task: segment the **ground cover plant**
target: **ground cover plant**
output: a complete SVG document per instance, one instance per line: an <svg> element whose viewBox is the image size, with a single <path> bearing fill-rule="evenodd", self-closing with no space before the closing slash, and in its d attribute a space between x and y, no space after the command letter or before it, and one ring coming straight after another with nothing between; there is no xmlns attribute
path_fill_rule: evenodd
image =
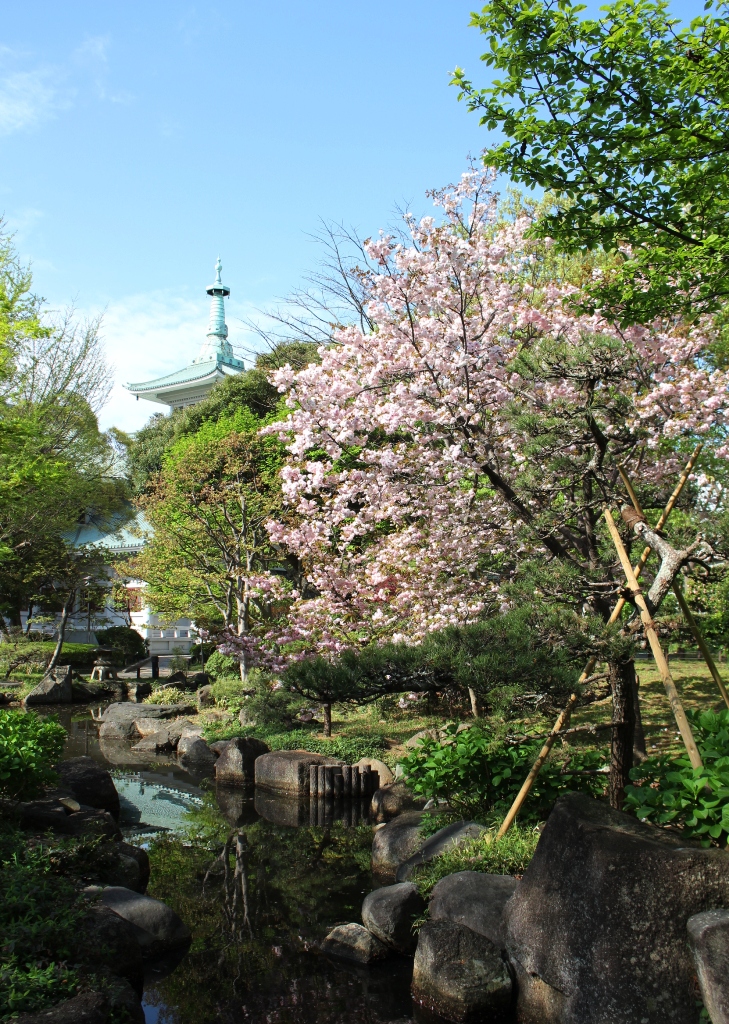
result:
<svg viewBox="0 0 729 1024"><path fill-rule="evenodd" d="M539 839L539 830L532 826L515 825L503 836L497 838L495 832L488 832L484 836L468 840L455 848L442 854L429 863L417 866L413 873L413 879L423 897L427 898L438 881L450 874L462 871L478 871L491 874L522 875L533 855Z"/></svg>
<svg viewBox="0 0 729 1024"><path fill-rule="evenodd" d="M680 827L686 836L699 839L706 845L713 843L725 847L729 838L729 708L717 712L710 710L688 712L704 767L694 769L685 755L675 756L660 754L649 757L631 771L631 779L636 783L626 789L626 808L641 819L662 826L671 825Z"/></svg>
<svg viewBox="0 0 729 1024"><path fill-rule="evenodd" d="M76 930L83 911L83 899L70 880L57 874L48 851L41 846L29 849L27 837L4 822L0 823L0 1019L7 1020L21 1012L39 1011L74 993L80 982L79 974L71 965L74 961Z"/></svg>
<svg viewBox="0 0 729 1024"><path fill-rule="evenodd" d="M458 725L451 723L443 731L443 739L423 738L411 753L400 760L405 780L417 795L446 803L460 815L487 823L503 819L518 792L538 754L541 744L524 742L514 745L495 738L488 728L478 724L460 730ZM560 793L569 790L578 790L593 796L603 795L606 785L607 752L603 750L571 748L568 753L558 752L540 772L522 813L522 821L542 821Z"/></svg>
<svg viewBox="0 0 729 1024"><path fill-rule="evenodd" d="M52 765L60 758L66 739L66 733L62 726L52 718L43 718L33 712L27 713L15 710L0 710L0 796L15 800L37 795L43 787L53 782L56 777Z"/></svg>

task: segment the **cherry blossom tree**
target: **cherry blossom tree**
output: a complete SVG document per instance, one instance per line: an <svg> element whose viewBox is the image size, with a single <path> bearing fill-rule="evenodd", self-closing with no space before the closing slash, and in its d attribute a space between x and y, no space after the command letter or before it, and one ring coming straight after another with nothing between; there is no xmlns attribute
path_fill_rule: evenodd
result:
<svg viewBox="0 0 729 1024"><path fill-rule="evenodd" d="M289 455L282 474L285 499L297 516L291 523L270 522L270 538L300 558L316 595L303 593L294 606L287 631L269 638L290 652L333 655L345 649L388 640L413 642L443 626L470 622L505 603L504 584L523 565L540 563L551 568L539 585L582 609L606 616L622 577L599 525L603 504L623 499L617 467L623 463L651 490L645 505L660 505L682 462L682 447L704 438L717 458L725 458L729 374L702 358L709 343L708 322L687 327L675 319L621 328L599 314L576 313L580 279L592 265L568 263L548 242L527 239L528 216L503 221L490 174L470 171L455 185L431 194L441 217L407 218L409 240L382 234L364 245L370 261L361 278L372 329L356 324L337 331L334 344L320 350L321 363L296 372L287 367L273 374L291 409L289 417L269 428L285 440ZM632 704L620 698L626 719L615 724L624 748L632 747ZM632 662L611 668L613 691L631 687Z"/></svg>

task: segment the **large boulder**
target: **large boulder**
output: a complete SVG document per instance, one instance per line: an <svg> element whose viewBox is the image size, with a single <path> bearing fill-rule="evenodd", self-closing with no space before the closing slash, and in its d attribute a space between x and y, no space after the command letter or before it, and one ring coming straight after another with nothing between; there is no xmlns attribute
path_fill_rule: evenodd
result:
<svg viewBox="0 0 729 1024"><path fill-rule="evenodd" d="M322 950L329 955L363 964L367 964L386 958L389 954L388 948L375 936L360 924L352 923L336 927L327 935L322 944Z"/></svg>
<svg viewBox="0 0 729 1024"><path fill-rule="evenodd" d="M511 976L498 948L486 938L461 925L443 921L426 923L420 930L414 962L412 986L413 999L428 1010L458 1024L479 1024L483 1019L494 1023L509 1020L511 1015L512 993Z"/></svg>
<svg viewBox="0 0 729 1024"><path fill-rule="evenodd" d="M160 752L169 752L174 748L170 738L169 732L164 728L148 735L133 745L132 750L139 752L148 752L154 754Z"/></svg>
<svg viewBox="0 0 729 1024"><path fill-rule="evenodd" d="M688 922L687 928L703 1002L713 1024L729 1024L729 909L714 909L692 916Z"/></svg>
<svg viewBox="0 0 729 1024"><path fill-rule="evenodd" d="M194 707L177 705L141 705L130 702L118 702L108 706L98 721L100 722L99 738L114 739L128 739L137 734L135 724L139 720L150 720L165 721L193 711Z"/></svg>
<svg viewBox="0 0 729 1024"><path fill-rule="evenodd" d="M71 791L80 804L108 811L117 821L120 813L120 804L119 797L110 773L101 765L88 756L79 756L59 763L56 768L61 786Z"/></svg>
<svg viewBox="0 0 729 1024"><path fill-rule="evenodd" d="M26 707L37 705L56 703L71 703L73 699L73 672L71 666L59 666L43 677L40 683L24 698L23 703Z"/></svg>
<svg viewBox="0 0 729 1024"><path fill-rule="evenodd" d="M270 749L267 744L260 740L253 738L243 738L237 737L228 741L221 750L215 765L215 777L218 782L228 785L244 786L253 785L255 778L255 763L257 758L265 754L269 753Z"/></svg>
<svg viewBox="0 0 729 1024"><path fill-rule="evenodd" d="M372 851L372 872L378 882L394 882L398 868L422 845L423 841L420 831L423 817L423 812L415 811L403 813L377 830L374 837Z"/></svg>
<svg viewBox="0 0 729 1024"><path fill-rule="evenodd" d="M21 828L42 832L51 830L59 834L77 837L92 836L108 839L121 839L121 833L115 819L106 811L89 807L82 807L77 801L61 796L50 796L38 800L23 802L18 807Z"/></svg>
<svg viewBox="0 0 729 1024"><path fill-rule="evenodd" d="M95 971L108 970L135 983L141 982L144 966L144 956L133 925L97 902L80 920L76 928L74 938L74 959ZM89 886L86 891L92 897L99 892L98 887Z"/></svg>
<svg viewBox="0 0 729 1024"><path fill-rule="evenodd" d="M371 771L378 774L379 782L379 786L383 786L388 785L394 782L394 775L392 771L383 761L374 758L364 757L355 763L361 769L365 767L369 767Z"/></svg>
<svg viewBox="0 0 729 1024"><path fill-rule="evenodd" d="M368 894L363 903L362 910L362 920L365 927L380 940L397 951L406 955L414 952L417 944L417 937L413 930L413 924L425 911L426 903L413 883L406 882L380 888Z"/></svg>
<svg viewBox="0 0 729 1024"><path fill-rule="evenodd" d="M406 811L424 808L426 802L425 798L415 796L412 790L402 781L395 781L376 790L372 797L371 806L372 817L376 823L387 822Z"/></svg>
<svg viewBox="0 0 729 1024"><path fill-rule="evenodd" d="M190 930L174 911L163 902L140 894L124 887L112 886L101 890L99 894L100 903L133 926L135 937L145 959L156 959L170 951L187 945L191 938Z"/></svg>
<svg viewBox="0 0 729 1024"><path fill-rule="evenodd" d="M65 1000L51 1008L31 1013L21 1014L13 1018L14 1024L109 1024L111 1009L109 1000L106 995L96 991L87 991Z"/></svg>
<svg viewBox="0 0 729 1024"><path fill-rule="evenodd" d="M429 905L429 916L431 921L447 921L465 926L476 933L484 936L500 949L504 946L503 916L505 904L514 893L518 884L514 877L506 875L495 875L472 871L461 871L442 878L433 888Z"/></svg>
<svg viewBox="0 0 729 1024"><path fill-rule="evenodd" d="M689 918L705 910L729 906L729 858L723 850L704 849L658 827L648 825L585 796L572 793L559 799L546 823L535 854L517 890L505 908L506 949L517 976L519 1020L544 1024L636 1024L693 1024L696 1019L695 973L686 931Z"/></svg>
<svg viewBox="0 0 729 1024"><path fill-rule="evenodd" d="M344 763L340 760L301 750L277 751L260 755L255 762L255 786L260 788L290 796L304 797L309 795L309 770L311 765L327 764L332 765L340 765Z"/></svg>
<svg viewBox="0 0 729 1024"><path fill-rule="evenodd" d="M107 844L99 850L94 860L95 873L101 883L111 886L120 886L142 894L146 891L150 875L150 864L147 852L140 847L120 841Z"/></svg>
<svg viewBox="0 0 729 1024"><path fill-rule="evenodd" d="M187 730L182 733L177 746L177 753L183 766L192 766L200 771L207 772L212 770L216 761L216 757L200 734L191 733Z"/></svg>
<svg viewBox="0 0 729 1024"><path fill-rule="evenodd" d="M483 826L471 821L458 821L442 828L426 840L405 862L400 864L396 872L396 881L401 882L410 878L415 867L431 861L439 855L483 834L487 831Z"/></svg>

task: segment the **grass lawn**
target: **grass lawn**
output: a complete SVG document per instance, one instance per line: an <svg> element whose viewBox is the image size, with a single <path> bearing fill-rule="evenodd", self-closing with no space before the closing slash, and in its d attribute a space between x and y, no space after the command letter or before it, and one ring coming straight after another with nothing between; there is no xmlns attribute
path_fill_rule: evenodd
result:
<svg viewBox="0 0 729 1024"><path fill-rule="evenodd" d="M639 687L642 719L645 733L648 753L680 751L683 747L660 676L652 660L641 660L636 663ZM722 697L704 662L671 656L669 665L673 678L686 709L709 709L719 710L725 707ZM608 723L611 717L611 699L607 698L582 709L573 715L572 726ZM729 665L719 663L718 668L723 678L729 682ZM605 742L608 734L604 732Z"/></svg>

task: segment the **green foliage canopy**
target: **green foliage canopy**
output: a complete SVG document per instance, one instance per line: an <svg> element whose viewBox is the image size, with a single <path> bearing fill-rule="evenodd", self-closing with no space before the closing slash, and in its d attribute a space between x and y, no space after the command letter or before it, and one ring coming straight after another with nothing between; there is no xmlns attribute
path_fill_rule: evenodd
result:
<svg viewBox="0 0 729 1024"><path fill-rule="evenodd" d="M729 24L726 1L705 5L715 9L682 27L664 0L620 0L601 8L600 17L587 17L585 5L566 0L491 0L470 22L488 38L489 47L481 59L501 75L490 87L477 89L459 68L452 79L471 109L481 112L481 125L502 131L505 140L486 149L485 161L519 182L549 190L559 201L539 220L538 233L554 238L564 249L629 247L618 270L597 281L592 290L597 304L617 310L623 319L641 323L672 312L693 314L722 305L729 291L729 175L726 158L729 147Z"/></svg>

